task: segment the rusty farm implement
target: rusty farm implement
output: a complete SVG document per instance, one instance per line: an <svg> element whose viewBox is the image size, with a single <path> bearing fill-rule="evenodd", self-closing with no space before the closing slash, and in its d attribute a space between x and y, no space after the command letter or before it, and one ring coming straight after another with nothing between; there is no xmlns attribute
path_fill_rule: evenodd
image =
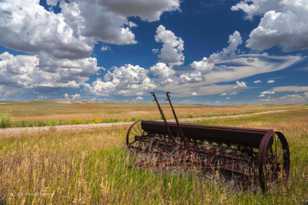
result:
<svg viewBox="0 0 308 205"><path fill-rule="evenodd" d="M170 94L167 91L166 96L175 120L171 122L167 121L161 106L154 92L152 94L161 115L162 121L148 121L144 120L138 121L132 124L127 131L126 142L129 151L139 156L138 165L142 167L150 166L168 168L187 168L191 167L198 168L207 174L218 173L226 178L235 179L235 181L241 182L255 187L259 186L263 192L267 191L274 183L282 182L283 183L287 182L289 174L290 160L289 146L285 137L282 133L269 129L254 129L230 127L208 126L199 125L184 123L180 123L170 98Z"/></svg>

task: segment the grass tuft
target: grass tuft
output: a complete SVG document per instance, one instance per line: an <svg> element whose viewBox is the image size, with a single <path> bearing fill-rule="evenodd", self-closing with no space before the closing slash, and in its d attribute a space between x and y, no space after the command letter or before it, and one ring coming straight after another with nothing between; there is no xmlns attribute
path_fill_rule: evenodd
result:
<svg viewBox="0 0 308 205"><path fill-rule="evenodd" d="M1 114L0 112L0 128L7 128L11 126L11 121L9 116L5 114Z"/></svg>

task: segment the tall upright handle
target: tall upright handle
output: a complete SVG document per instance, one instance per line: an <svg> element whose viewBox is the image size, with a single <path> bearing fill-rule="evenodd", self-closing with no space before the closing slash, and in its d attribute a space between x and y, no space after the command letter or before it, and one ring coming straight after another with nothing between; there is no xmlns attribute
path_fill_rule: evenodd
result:
<svg viewBox="0 0 308 205"><path fill-rule="evenodd" d="M166 96L168 101L174 117L175 119L176 124L177 128L177 131L178 137L183 137L184 135L179 123L179 121L174 108L171 100L170 93L171 92L166 92Z"/></svg>
<svg viewBox="0 0 308 205"><path fill-rule="evenodd" d="M170 136L174 136L173 135L170 129L169 128L167 120L165 116L158 100L155 93L153 92L151 92L152 96L153 96L154 100L155 101L159 111L161 115L161 117L164 122L165 126L165 128L167 132Z"/></svg>
<svg viewBox="0 0 308 205"><path fill-rule="evenodd" d="M179 121L176 114L175 110L171 101L170 94L170 92L166 92L166 96L168 101L174 117L176 122L177 127L179 127Z"/></svg>

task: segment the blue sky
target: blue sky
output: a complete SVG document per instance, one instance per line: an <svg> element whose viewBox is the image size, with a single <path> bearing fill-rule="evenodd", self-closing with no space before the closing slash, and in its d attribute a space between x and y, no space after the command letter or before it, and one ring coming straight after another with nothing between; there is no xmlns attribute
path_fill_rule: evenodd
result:
<svg viewBox="0 0 308 205"><path fill-rule="evenodd" d="M0 100L11 100L58 99L77 100L105 100L138 101L149 100L149 92L154 91L158 92L171 91L180 102L220 104L253 103L306 103L308 99L308 62L307 58L308 38L308 0L296 0L289 2L278 0L261 1L257 0L242 1L236 0L206 0L200 1L158 0L153 2L144 0L106 0L88 1L40 0L13 1L5 0L0 2Z"/></svg>

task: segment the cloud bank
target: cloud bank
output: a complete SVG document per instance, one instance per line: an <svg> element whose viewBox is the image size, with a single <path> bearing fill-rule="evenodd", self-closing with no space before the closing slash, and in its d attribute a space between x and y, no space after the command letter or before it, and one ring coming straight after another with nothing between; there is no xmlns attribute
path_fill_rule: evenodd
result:
<svg viewBox="0 0 308 205"><path fill-rule="evenodd" d="M234 11L241 11L245 13L248 19L251 19L255 16L261 16L261 20L258 26L250 34L249 38L246 43L247 47L258 50L265 50L274 47L280 47L286 51L302 50L308 48L308 0L290 0L292 1L284 0L244 0L230 8Z"/></svg>
<svg viewBox="0 0 308 205"><path fill-rule="evenodd" d="M173 68L174 64L163 62L159 62L149 68L145 68L138 65L127 65L120 67L115 67L104 76L102 80L98 79L88 88L96 95L100 95L107 96L111 94L115 95L136 96L141 96L148 92L153 90L162 91L170 91L179 96L198 96L215 95L223 93L237 93L249 88L242 79L263 73L267 73L281 70L289 67L302 59L300 56L294 56L290 55L284 56L272 56L268 54L247 54L241 53L239 47L243 43L240 32L236 31L229 36L228 45L219 52L211 54L209 57L205 57L199 61L193 61L187 68L179 70ZM179 39L173 32L160 25L157 29L158 33L162 32L164 34L159 38L164 39L162 42L170 45L178 45Z"/></svg>
<svg viewBox="0 0 308 205"><path fill-rule="evenodd" d="M159 21L162 15L167 12L180 11L181 0L93 0L85 1L47 0L47 4L52 7L59 7L60 12L40 6L40 0L1 0L0 5L0 45L15 50L18 54L6 52L0 53L0 94L5 97L18 95L16 93L30 93L35 97L39 97L43 94L49 95L45 90L58 90L61 96L70 99L77 99L82 98L82 92L96 96L132 96L136 99L141 99L150 91L170 91L182 96L228 95L242 92L250 88L249 83L245 82L245 78L286 69L302 60L302 56L288 54L277 56L262 52L273 47L280 47L286 52L304 50L308 48L308 24L306 20L308 11L308 0L296 0L292 1L278 0L249 0L241 1L232 7L232 11L241 11L245 13L247 19L252 19L256 16L261 17L260 23L250 34L248 40L244 41L239 31L233 31L227 40L226 46L219 51L190 62L185 62L184 40L173 31L162 25L158 25L152 39L161 47L156 48L157 60L153 65L147 66L127 64L110 68L102 75L102 68L97 64L97 59L91 56L94 48L98 43L114 45L132 45L138 43L138 37L134 32L134 28L138 26L132 19L137 18L144 22L152 22ZM283 88L277 88L260 94L261 98L267 96L271 96ZM110 50L109 45L101 47L101 52ZM76 94L68 94L67 89L72 89ZM253 84L262 84L261 80L255 80ZM296 90L295 86L288 89ZM305 96L306 91L300 94ZM248 47L244 49L243 43Z"/></svg>

